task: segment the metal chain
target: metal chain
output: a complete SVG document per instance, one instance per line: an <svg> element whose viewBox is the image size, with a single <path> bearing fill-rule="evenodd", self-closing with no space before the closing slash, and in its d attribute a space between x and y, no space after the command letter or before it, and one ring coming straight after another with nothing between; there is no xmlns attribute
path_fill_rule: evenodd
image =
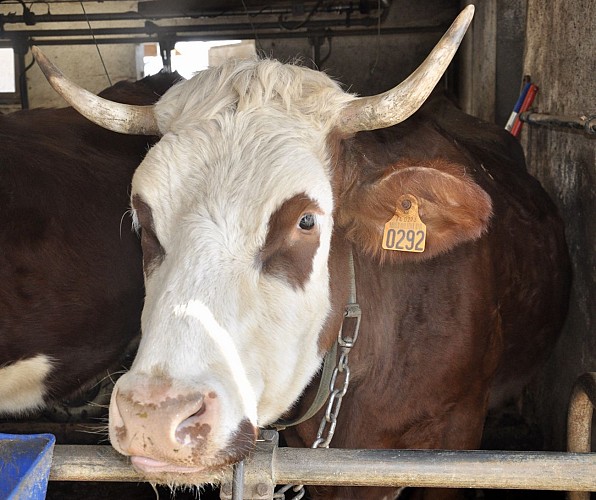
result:
<svg viewBox="0 0 596 500"><path fill-rule="evenodd" d="M343 323L337 341L341 349L339 359L331 377L330 386L330 394L325 413L320 423L316 438L311 447L312 449L321 448L328 448L335 432L337 421L343 398L347 391L350 381L349 354L357 339L359 331L361 316L361 311L358 303L351 303L346 306L344 314L344 325L347 318L352 318L356 320L353 336L344 338ZM288 500L301 500L305 494L304 485L286 485L276 491L273 497L276 500L285 500L285 493L291 489L296 494Z"/></svg>
<svg viewBox="0 0 596 500"><path fill-rule="evenodd" d="M348 356L350 348L343 347L340 356L337 366L334 370L330 384L330 394L325 414L320 423L316 439L310 448L328 448L335 431L337 423L337 417L341 408L342 400L347 391L350 380L350 370L348 364ZM336 387L340 373L340 386Z"/></svg>
<svg viewBox="0 0 596 500"><path fill-rule="evenodd" d="M299 500L303 498L305 494L305 490L303 485L295 485L289 484L282 487L275 492L273 496L273 500L285 500L285 493L291 490L296 494L289 499L292 500Z"/></svg>

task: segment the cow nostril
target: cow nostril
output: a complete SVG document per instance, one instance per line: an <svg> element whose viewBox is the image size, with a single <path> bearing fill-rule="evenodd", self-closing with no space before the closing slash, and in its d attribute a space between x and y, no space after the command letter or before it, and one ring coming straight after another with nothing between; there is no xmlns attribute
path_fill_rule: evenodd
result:
<svg viewBox="0 0 596 500"><path fill-rule="evenodd" d="M201 404L201 407L193 414L189 417L187 418L191 419L189 418L199 417L205 413L206 409L206 404L204 400L203 400Z"/></svg>
<svg viewBox="0 0 596 500"><path fill-rule="evenodd" d="M203 416L208 408L204 400L201 407L193 414L179 424L175 432L176 440L183 445L191 445L196 447L198 445L205 442L206 439L211 430L211 426Z"/></svg>

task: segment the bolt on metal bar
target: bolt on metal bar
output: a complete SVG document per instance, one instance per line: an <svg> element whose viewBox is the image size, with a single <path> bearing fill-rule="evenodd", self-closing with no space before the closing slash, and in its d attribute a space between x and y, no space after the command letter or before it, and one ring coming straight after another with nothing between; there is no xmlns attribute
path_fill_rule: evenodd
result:
<svg viewBox="0 0 596 500"><path fill-rule="evenodd" d="M577 116L566 116L529 112L525 112L520 114L520 120L529 124L547 127L568 128L581 130L590 135L596 134L596 115L593 114L589 116L585 115Z"/></svg>
<svg viewBox="0 0 596 500"><path fill-rule="evenodd" d="M586 453L591 451L592 418L596 407L596 372L589 372L580 376L574 385L569 405L567 428L567 450L571 452L582 452ZM568 493L567 500L589 500L589 493L576 491Z"/></svg>
<svg viewBox="0 0 596 500"><path fill-rule="evenodd" d="M441 487L466 488L493 488L551 490L596 491L596 453L583 453L555 452L551 453L419 450L361 450L273 448L266 452L258 448L245 463L245 475L255 474L251 469L253 463L276 484L294 483L325 485ZM50 480L73 481L142 481L143 477L132 469L128 460L108 446L59 445L55 447ZM196 483L213 481L208 477L195 479Z"/></svg>

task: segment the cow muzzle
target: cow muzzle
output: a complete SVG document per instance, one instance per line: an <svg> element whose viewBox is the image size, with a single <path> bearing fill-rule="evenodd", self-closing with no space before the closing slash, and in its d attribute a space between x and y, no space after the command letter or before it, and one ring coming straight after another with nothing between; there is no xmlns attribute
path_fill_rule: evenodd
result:
<svg viewBox="0 0 596 500"><path fill-rule="evenodd" d="M256 438L256 428L247 418L241 419L235 427L224 424L220 394L215 390L190 388L161 377L144 377L128 373L126 383L121 379L114 389L110 406L110 439L114 448L122 454L130 456L133 466L140 472L150 477L158 478L166 474L185 474L194 473L217 474L226 466L241 460L253 449Z"/></svg>

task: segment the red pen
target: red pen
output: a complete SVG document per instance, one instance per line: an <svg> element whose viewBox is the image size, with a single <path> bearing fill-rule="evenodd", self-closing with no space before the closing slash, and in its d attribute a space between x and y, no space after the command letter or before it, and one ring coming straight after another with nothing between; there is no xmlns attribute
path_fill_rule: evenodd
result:
<svg viewBox="0 0 596 500"><path fill-rule="evenodd" d="M522 113L528 110L531 106L538 91L538 86L531 84L528 90L524 100L521 106L510 133L515 137L518 137L522 127L522 123L519 117Z"/></svg>
<svg viewBox="0 0 596 500"><path fill-rule="evenodd" d="M511 131L522 105L528 91L531 85L531 81L527 81L529 82L525 83L519 96L515 104L512 112L505 126L506 131Z"/></svg>

